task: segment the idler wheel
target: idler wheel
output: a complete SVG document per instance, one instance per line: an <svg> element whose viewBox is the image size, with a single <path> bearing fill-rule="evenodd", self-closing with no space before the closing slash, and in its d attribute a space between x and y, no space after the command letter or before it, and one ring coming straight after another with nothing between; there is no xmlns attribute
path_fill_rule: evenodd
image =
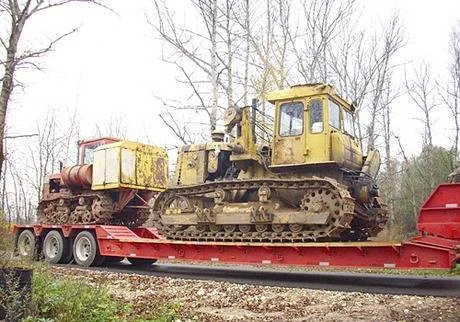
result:
<svg viewBox="0 0 460 322"><path fill-rule="evenodd" d="M223 228L224 226L224 231L227 233L232 233L236 230L236 226L234 225L224 225Z"/></svg>
<svg viewBox="0 0 460 322"><path fill-rule="evenodd" d="M283 232L285 228L284 224L272 224L272 228L273 232L278 233L279 233Z"/></svg>
<svg viewBox="0 0 460 322"><path fill-rule="evenodd" d="M82 214L81 218L83 223L86 224L88 224L92 222L93 218L93 217L90 211L86 210L87 211L83 211Z"/></svg>
<svg viewBox="0 0 460 322"><path fill-rule="evenodd" d="M301 224L294 223L289 225L289 230L294 233L298 233L302 232L303 229L303 225Z"/></svg>
<svg viewBox="0 0 460 322"><path fill-rule="evenodd" d="M249 233L251 230L251 225L239 225L238 228L240 232L245 233Z"/></svg>
<svg viewBox="0 0 460 322"><path fill-rule="evenodd" d="M70 211L68 208L64 210L59 212L59 214L57 218L58 224L66 224L68 221L70 216L69 215Z"/></svg>
<svg viewBox="0 0 460 322"><path fill-rule="evenodd" d="M209 227L209 228L212 234L213 233L218 233L220 230L221 226L219 225L214 224L210 224Z"/></svg>
<svg viewBox="0 0 460 322"><path fill-rule="evenodd" d="M266 224L256 224L255 226L255 230L260 233L267 231L268 227L268 225Z"/></svg>
<svg viewBox="0 0 460 322"><path fill-rule="evenodd" d="M69 223L72 224L78 224L79 222L79 214L75 209L71 214L69 218Z"/></svg>

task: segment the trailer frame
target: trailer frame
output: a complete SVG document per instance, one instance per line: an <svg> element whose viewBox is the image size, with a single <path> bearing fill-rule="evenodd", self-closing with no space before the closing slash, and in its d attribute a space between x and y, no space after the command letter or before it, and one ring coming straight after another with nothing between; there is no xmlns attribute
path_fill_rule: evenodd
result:
<svg viewBox="0 0 460 322"><path fill-rule="evenodd" d="M46 254L49 247L45 240L50 231L56 231L62 236L63 255L75 255L75 243L81 232L90 232L84 235L89 242L93 238L98 247L93 247L94 259L89 261L75 260L82 266L98 266L107 258L127 258L133 262L150 263L159 259L188 261L221 262L239 264L261 264L336 267L347 267L393 269L452 269L460 260L460 184L441 184L426 201L420 211L417 221L419 235L403 242L327 242L295 243L239 242L207 242L167 240L154 228L143 227L131 228L124 226L92 225L14 225L13 232L19 240L23 231L30 231L22 235L34 236L34 240L28 240L32 245L30 252ZM57 258L56 262L62 262L63 258ZM54 242L59 243L61 239L55 238ZM63 256L68 258L73 256Z"/></svg>

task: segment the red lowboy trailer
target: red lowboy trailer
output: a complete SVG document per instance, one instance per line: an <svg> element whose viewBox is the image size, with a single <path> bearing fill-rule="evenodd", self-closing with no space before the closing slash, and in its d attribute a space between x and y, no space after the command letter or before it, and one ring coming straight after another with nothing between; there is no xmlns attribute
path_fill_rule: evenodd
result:
<svg viewBox="0 0 460 322"><path fill-rule="evenodd" d="M65 263L74 258L77 264L84 266L97 266L106 261L120 260L126 257L133 264L150 264L160 259L237 263L316 266L420 269L451 269L460 259L460 184L441 184L426 201L420 211L417 222L418 236L400 243L388 242L337 242L315 243L212 242L178 241L165 239L153 228L130 228L123 226L85 225L18 225L14 227L14 232L17 237L17 248L20 256L31 256L38 253L43 254L45 260L54 263Z"/></svg>

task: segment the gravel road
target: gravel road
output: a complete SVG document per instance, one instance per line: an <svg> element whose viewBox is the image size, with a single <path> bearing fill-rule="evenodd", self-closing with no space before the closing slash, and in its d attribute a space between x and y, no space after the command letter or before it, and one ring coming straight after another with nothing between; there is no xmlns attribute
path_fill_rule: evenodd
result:
<svg viewBox="0 0 460 322"><path fill-rule="evenodd" d="M460 299L393 295L385 295L348 292L341 292L234 284L226 282L204 281L197 281L130 274L103 272L72 268L53 267L53 271L58 275L66 275L85 280L89 283L94 284L102 282L108 287L111 295L123 301L131 303L137 316L148 316L165 303L182 303L183 322L190 318L196 321L363 321L460 321Z"/></svg>

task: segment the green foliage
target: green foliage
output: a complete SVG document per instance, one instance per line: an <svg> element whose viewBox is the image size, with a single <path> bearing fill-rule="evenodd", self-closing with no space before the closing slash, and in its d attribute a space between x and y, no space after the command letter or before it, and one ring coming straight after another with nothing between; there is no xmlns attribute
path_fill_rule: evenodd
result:
<svg viewBox="0 0 460 322"><path fill-rule="evenodd" d="M162 306L150 321L153 322L173 322L177 320L178 319L180 319L181 315L180 313L182 308L182 304L178 303L173 303L175 304L166 304Z"/></svg>
<svg viewBox="0 0 460 322"><path fill-rule="evenodd" d="M28 290L23 289L24 286L20 284L19 278L15 275L13 271L7 271L2 269L0 273L2 276L0 277L1 281L0 296L0 311L2 312L0 315L4 315L6 320L16 320L22 316L26 312L27 312L30 295L30 289Z"/></svg>
<svg viewBox="0 0 460 322"><path fill-rule="evenodd" d="M14 239L12 234L6 221L4 212L0 210L0 267L7 267L12 258L14 247Z"/></svg>
<svg viewBox="0 0 460 322"><path fill-rule="evenodd" d="M106 289L100 285L91 286L80 281L66 278L56 278L46 269L35 269L34 276L34 284L32 301L35 308L35 314L24 321L64 321L68 322L77 321L99 322L108 321L120 321L119 317L130 308L117 302L110 297Z"/></svg>
<svg viewBox="0 0 460 322"><path fill-rule="evenodd" d="M403 232L409 233L415 230L415 221L419 210L423 203L439 183L446 182L448 176L452 171L452 166L455 159L454 153L442 147L438 147L434 146L425 148L420 155L414 158L406 165L401 184L401 196L403 201L400 205L400 212L399 221L403 228Z"/></svg>
<svg viewBox="0 0 460 322"><path fill-rule="evenodd" d="M380 182L381 192L384 199L388 204L390 208L391 219L389 236L398 236L399 239L404 239L416 233L415 226L417 216L420 208L426 199L439 183L447 182L447 177L452 171L455 158L454 152L438 146L426 146L421 153L421 154L401 164L394 162L390 163L391 168L383 172L380 177Z"/></svg>
<svg viewBox="0 0 460 322"><path fill-rule="evenodd" d="M108 288L100 283L90 284L84 281L65 277L55 278L46 264L40 263L35 267L32 301L34 313L25 319L24 322L71 322L75 321L96 322L124 321L143 322L172 322L181 318L182 304L166 304L160 307L153 316L145 316L134 314L131 305L119 301L110 296Z"/></svg>

